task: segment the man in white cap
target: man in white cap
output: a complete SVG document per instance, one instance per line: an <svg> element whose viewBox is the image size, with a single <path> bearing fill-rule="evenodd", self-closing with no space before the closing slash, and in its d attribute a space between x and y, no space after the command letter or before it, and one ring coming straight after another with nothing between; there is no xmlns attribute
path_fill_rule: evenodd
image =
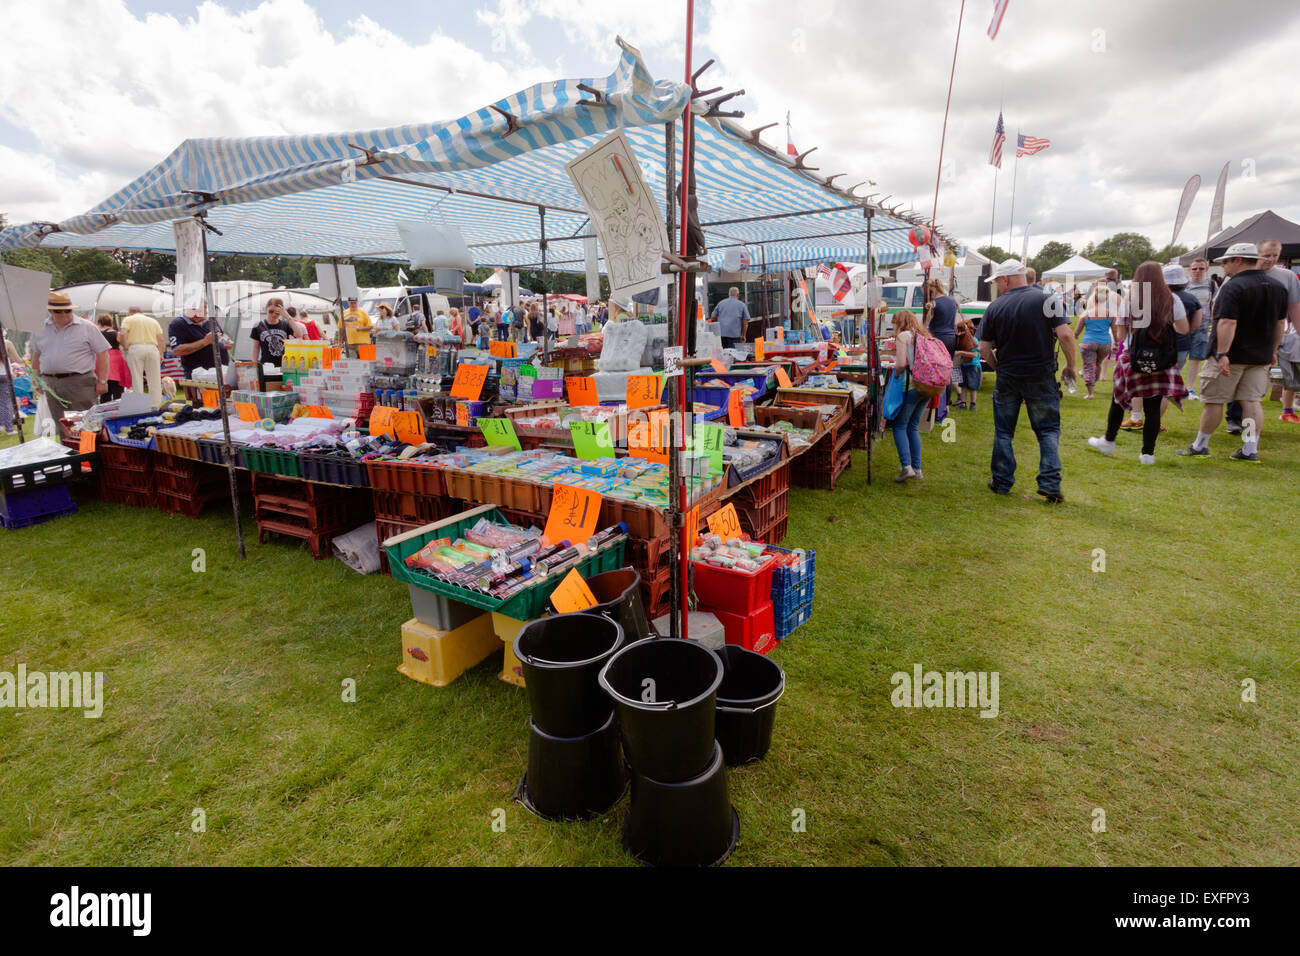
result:
<svg viewBox="0 0 1300 956"><path fill-rule="evenodd" d="M1177 453L1188 456L1209 456L1209 439L1220 423L1226 402L1240 401L1243 409L1243 446L1230 456L1234 460L1259 462L1258 447L1263 418L1263 400L1269 388L1269 369L1276 359L1285 326L1287 291L1280 283L1270 279L1259 265L1260 254L1254 243L1235 243L1217 260L1229 277L1214 300L1214 325L1211 335L1211 357L1202 370L1200 394L1205 405L1195 441Z"/></svg>
<svg viewBox="0 0 1300 956"><path fill-rule="evenodd" d="M1024 264L1010 258L995 269L993 277L998 295L986 312L979 331L981 360L996 370L993 404L995 432L989 487L995 494L1009 494L1015 478L1016 462L1012 445L1021 405L1025 405L1041 451L1037 491L1051 504L1065 501L1060 487L1061 467L1058 448L1060 429L1060 391L1056 378L1055 346L1059 343L1066 358L1065 375L1074 377L1077 347L1063 310L1052 307L1049 294L1027 285Z"/></svg>

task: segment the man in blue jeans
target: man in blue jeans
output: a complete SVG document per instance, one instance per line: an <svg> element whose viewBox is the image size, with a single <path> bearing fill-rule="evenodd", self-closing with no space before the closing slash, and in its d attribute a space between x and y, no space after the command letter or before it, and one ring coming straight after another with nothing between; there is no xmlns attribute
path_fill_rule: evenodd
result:
<svg viewBox="0 0 1300 956"><path fill-rule="evenodd" d="M993 279L999 295L986 311L979 333L981 359L996 371L993 405L995 433L989 489L999 494L1008 495L1014 483L1016 464L1013 441L1022 402L1026 406L1040 449L1038 492L1051 504L1065 501L1060 487L1061 469L1058 448L1060 429L1060 391L1056 379L1055 345L1059 342L1066 357L1066 376L1074 378L1077 345L1064 312L1045 291L1027 285L1025 265L1011 258L996 268Z"/></svg>

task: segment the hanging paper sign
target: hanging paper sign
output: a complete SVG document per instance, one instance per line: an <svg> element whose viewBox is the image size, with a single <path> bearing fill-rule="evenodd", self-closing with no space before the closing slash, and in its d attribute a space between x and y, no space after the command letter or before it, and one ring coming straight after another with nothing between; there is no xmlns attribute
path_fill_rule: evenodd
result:
<svg viewBox="0 0 1300 956"><path fill-rule="evenodd" d="M745 425L742 394L740 388L734 388L729 391L728 406L728 418L729 424L733 427L742 427Z"/></svg>
<svg viewBox="0 0 1300 956"><path fill-rule="evenodd" d="M633 375L628 377L627 394L627 404L629 409L637 409L659 405L662 380L658 375Z"/></svg>
<svg viewBox="0 0 1300 956"><path fill-rule="evenodd" d="M509 341L498 341L494 340L489 345L489 354L493 356L505 358L517 358L517 346L515 342Z"/></svg>
<svg viewBox="0 0 1300 956"><path fill-rule="evenodd" d="M552 594L550 600L555 609L561 614L579 612L595 606L597 602L589 587L576 568L572 568Z"/></svg>
<svg viewBox="0 0 1300 956"><path fill-rule="evenodd" d="M694 547L695 543L699 536L699 523L700 519L699 506L697 505L689 511L686 521L687 543L688 548Z"/></svg>
<svg viewBox="0 0 1300 956"><path fill-rule="evenodd" d="M489 446L508 446L518 450L522 449L511 419L505 418L478 418L478 424Z"/></svg>
<svg viewBox="0 0 1300 956"><path fill-rule="evenodd" d="M203 408L214 409L218 407L219 397L219 392L216 390L202 389L201 393Z"/></svg>
<svg viewBox="0 0 1300 956"><path fill-rule="evenodd" d="M371 411L369 421L369 432L371 436L395 433L393 419L396 409L385 406L375 406Z"/></svg>
<svg viewBox="0 0 1300 956"><path fill-rule="evenodd" d="M461 364L457 369L451 392L452 397L461 398L474 401L479 399L487 377L489 369L487 365Z"/></svg>
<svg viewBox="0 0 1300 956"><path fill-rule="evenodd" d="M235 408L240 420L244 421L253 422L260 420L261 416L258 411L257 407L252 403L240 402L235 402Z"/></svg>
<svg viewBox="0 0 1300 956"><path fill-rule="evenodd" d="M592 460L609 456L613 445L610 434L610 427L608 423L600 422L572 422L569 427L574 441L576 457L583 460Z"/></svg>
<svg viewBox="0 0 1300 956"><path fill-rule="evenodd" d="M595 532L601 508L601 495L594 491L558 483L553 486L552 502L543 536L544 541L550 546L566 539L573 544L586 542Z"/></svg>
<svg viewBox="0 0 1300 956"><path fill-rule="evenodd" d="M779 386L783 388L792 388L793 386L789 377L784 368L778 367L775 374Z"/></svg>
<svg viewBox="0 0 1300 956"><path fill-rule="evenodd" d="M676 377L684 375L682 364L684 360L684 347L668 347L664 349L664 373L665 377Z"/></svg>
<svg viewBox="0 0 1300 956"><path fill-rule="evenodd" d="M570 406L594 406L599 405L599 401L595 382L593 377L587 376L575 376L564 379Z"/></svg>
<svg viewBox="0 0 1300 956"><path fill-rule="evenodd" d="M708 526L711 532L720 536L724 542L741 536L742 533L736 510L733 504L728 504L707 519Z"/></svg>
<svg viewBox="0 0 1300 956"><path fill-rule="evenodd" d="M765 355L764 338L758 338L754 340L755 358L756 361L764 361Z"/></svg>
<svg viewBox="0 0 1300 956"><path fill-rule="evenodd" d="M426 440L423 415L418 411L395 412L392 417L395 437L400 441L413 445L424 444Z"/></svg>
<svg viewBox="0 0 1300 956"><path fill-rule="evenodd" d="M711 359L710 364L712 368L716 372L725 374L727 371L727 367L719 359Z"/></svg>
<svg viewBox="0 0 1300 956"><path fill-rule="evenodd" d="M697 425L694 430L697 447L710 455L711 463L711 474L716 475L722 473L723 448L725 437L725 430L723 426L717 425Z"/></svg>

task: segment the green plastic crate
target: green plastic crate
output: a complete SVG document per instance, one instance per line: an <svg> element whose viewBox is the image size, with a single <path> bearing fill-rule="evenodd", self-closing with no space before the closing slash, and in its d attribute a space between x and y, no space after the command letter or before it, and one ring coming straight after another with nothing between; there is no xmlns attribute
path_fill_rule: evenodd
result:
<svg viewBox="0 0 1300 956"><path fill-rule="evenodd" d="M405 566L405 559L416 553L432 540L442 537L459 538L481 518L503 525L511 524L495 506L485 505L422 528L408 538L385 548L390 571L394 579L485 611L493 611L516 620L531 620L545 613L551 595L568 573L568 569L502 601L488 595L454 586ZM585 580L595 575L624 567L625 536L585 557L576 567Z"/></svg>
<svg viewBox="0 0 1300 956"><path fill-rule="evenodd" d="M250 471L262 472L287 477L301 478L301 466L298 454L287 450L247 446L243 448L244 466Z"/></svg>

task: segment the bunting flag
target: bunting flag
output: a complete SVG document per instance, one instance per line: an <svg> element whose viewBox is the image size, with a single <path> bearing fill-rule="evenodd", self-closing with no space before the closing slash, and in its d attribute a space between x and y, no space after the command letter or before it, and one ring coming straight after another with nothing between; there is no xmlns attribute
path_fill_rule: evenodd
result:
<svg viewBox="0 0 1300 956"><path fill-rule="evenodd" d="M1216 189L1211 208L1209 228L1208 232L1211 237L1222 230L1226 183L1230 164L1230 160L1224 166L1218 178Z"/></svg>
<svg viewBox="0 0 1300 956"><path fill-rule="evenodd" d="M995 131L995 133L990 153L989 164L994 166L1000 169L1002 158L1002 149L1005 142L1005 131L1002 113L1000 111Z"/></svg>
<svg viewBox="0 0 1300 956"><path fill-rule="evenodd" d="M1008 0L996 0L993 17L988 29L988 36L990 40L995 39L1000 28L1008 4Z"/></svg>

